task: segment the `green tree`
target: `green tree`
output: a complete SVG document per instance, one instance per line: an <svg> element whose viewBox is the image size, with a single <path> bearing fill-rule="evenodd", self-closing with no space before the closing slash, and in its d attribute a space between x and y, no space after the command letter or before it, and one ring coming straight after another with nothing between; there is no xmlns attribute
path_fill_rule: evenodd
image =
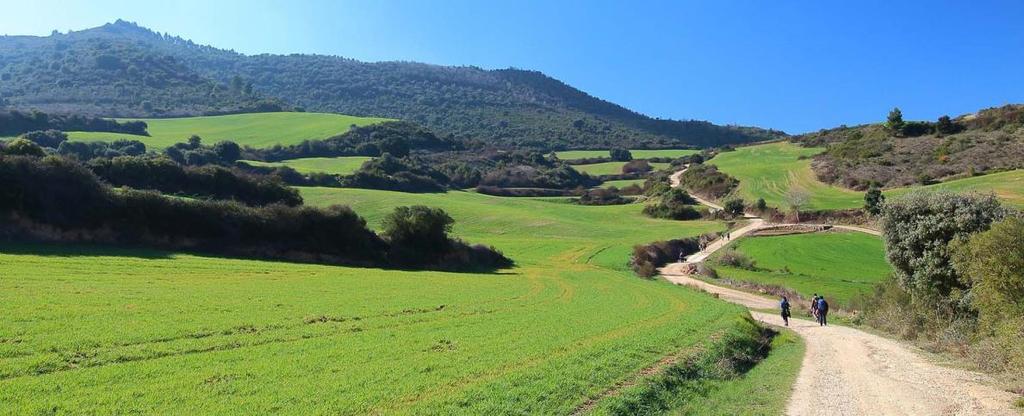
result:
<svg viewBox="0 0 1024 416"><path fill-rule="evenodd" d="M765 198L758 198L758 199L755 204L755 207L758 212L763 212L767 209L767 205L765 200L763 199Z"/></svg>
<svg viewBox="0 0 1024 416"><path fill-rule="evenodd" d="M609 152L610 158L615 161L628 161L632 160L632 155L630 151L626 149L620 148L612 148Z"/></svg>
<svg viewBox="0 0 1024 416"><path fill-rule="evenodd" d="M1024 331L1024 219L1012 217L995 224L987 231L973 235L965 244L958 245L954 251L954 263L963 280L971 287L972 306L978 311L979 330L983 336L993 336L996 344L1004 353L1007 361L1011 361L1016 369L1024 366L1024 343L1020 340Z"/></svg>
<svg viewBox="0 0 1024 416"><path fill-rule="evenodd" d="M741 199L731 199L724 204L723 208L725 212L733 216L742 216L745 210L744 201Z"/></svg>
<svg viewBox="0 0 1024 416"><path fill-rule="evenodd" d="M241 149L237 143L230 141L221 141L214 145L214 151L222 162L228 163L232 163L238 160L241 156Z"/></svg>
<svg viewBox="0 0 1024 416"><path fill-rule="evenodd" d="M455 221L442 209L416 205L418 206L410 206L398 207L383 219L382 224L383 234L392 244L417 250L422 254L428 254L442 252L448 248L450 242L448 235Z"/></svg>
<svg viewBox="0 0 1024 416"><path fill-rule="evenodd" d="M877 215L881 212L881 208L885 198L880 188L876 186L872 186L865 194L864 199L865 203L864 208L867 212L873 215Z"/></svg>
<svg viewBox="0 0 1024 416"><path fill-rule="evenodd" d="M45 156L45 151L37 144L24 138L18 138L10 141L3 145L3 146L0 150L3 154L10 155L34 156L39 157Z"/></svg>
<svg viewBox="0 0 1024 416"><path fill-rule="evenodd" d="M1004 218L1005 212L994 195L982 195L917 192L887 202L882 206L881 217L887 260L892 265L897 283L916 300L932 303L948 298L952 292L967 289L967 285L952 265L950 244L954 241L965 241L971 234L987 230L993 222Z"/></svg>
<svg viewBox="0 0 1024 416"><path fill-rule="evenodd" d="M903 128L905 124L901 110L897 107L894 107L889 113L887 118L886 127L893 135L901 133Z"/></svg>
<svg viewBox="0 0 1024 416"><path fill-rule="evenodd" d="M944 115L939 117L935 126L935 128L938 133L943 135L954 134L962 130L958 124L954 123L948 115Z"/></svg>

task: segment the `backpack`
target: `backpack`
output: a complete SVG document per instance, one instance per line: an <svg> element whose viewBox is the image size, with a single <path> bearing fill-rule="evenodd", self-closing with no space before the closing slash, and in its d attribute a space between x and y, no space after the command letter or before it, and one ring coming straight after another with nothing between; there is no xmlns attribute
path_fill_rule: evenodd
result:
<svg viewBox="0 0 1024 416"><path fill-rule="evenodd" d="M827 312L829 307L828 303L826 302L824 298L820 298L818 302L818 310Z"/></svg>

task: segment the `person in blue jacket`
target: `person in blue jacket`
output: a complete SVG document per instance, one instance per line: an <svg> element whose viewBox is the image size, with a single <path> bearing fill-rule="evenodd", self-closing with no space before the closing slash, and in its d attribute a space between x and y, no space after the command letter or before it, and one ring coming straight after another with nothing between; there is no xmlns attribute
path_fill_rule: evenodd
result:
<svg viewBox="0 0 1024 416"><path fill-rule="evenodd" d="M818 320L820 326L827 326L827 317L829 306L824 296L820 296L818 300L817 308L818 312Z"/></svg>
<svg viewBox="0 0 1024 416"><path fill-rule="evenodd" d="M789 317L791 316L790 309L790 304L785 296L782 297L780 304L781 311L781 315L785 323L785 326L788 326L789 322Z"/></svg>

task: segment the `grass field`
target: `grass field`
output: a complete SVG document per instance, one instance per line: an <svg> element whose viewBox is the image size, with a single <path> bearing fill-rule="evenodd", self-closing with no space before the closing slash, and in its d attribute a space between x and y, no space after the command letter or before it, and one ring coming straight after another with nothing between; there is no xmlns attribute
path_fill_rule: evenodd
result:
<svg viewBox="0 0 1024 416"><path fill-rule="evenodd" d="M751 202L763 197L769 206L786 207L785 195L790 189L795 187L804 191L810 196L809 202L805 209L835 209L859 207L863 204L863 193L832 186L818 181L811 169L809 157L821 152L821 148L807 148L786 142L780 142L754 146L740 147L734 151L721 153L708 162L719 167L721 171L739 179L740 183L735 195ZM801 155L809 158L800 160Z"/></svg>
<svg viewBox="0 0 1024 416"><path fill-rule="evenodd" d="M148 124L150 137L111 133L91 132L70 132L69 139L80 141L111 141L119 139L133 139L143 141L150 149L161 149L186 140L194 134L203 138L205 143L210 144L223 140L231 140L240 144L255 147L266 147L276 144L295 144L308 139L323 139L346 132L353 125L361 126L382 122L388 119L359 117L336 114L287 112L259 113L198 117L163 119L142 119Z"/></svg>
<svg viewBox="0 0 1024 416"><path fill-rule="evenodd" d="M622 188L634 184L642 186L646 179L628 179L626 180L620 180L606 181L602 183L601 187L613 187Z"/></svg>
<svg viewBox="0 0 1024 416"><path fill-rule="evenodd" d="M623 165L628 162L605 162L603 163L581 165L574 165L573 168L580 172L592 175L612 175L621 174ZM667 169L670 165L669 163L649 163L656 170Z"/></svg>
<svg viewBox="0 0 1024 416"><path fill-rule="evenodd" d="M668 157L676 158L701 152L700 150L688 149L659 149L657 150L629 150L634 159L642 159ZM605 157L609 157L609 150L574 150L570 151L566 151L554 152L559 159L566 160L571 160L588 158Z"/></svg>
<svg viewBox="0 0 1024 416"><path fill-rule="evenodd" d="M805 210L857 208L863 206L863 193L826 184L817 180L810 166L810 157L822 151L822 148L807 148L786 142L780 142L754 146L740 147L736 151L721 153L709 162L719 167L722 171L739 179L740 183L735 195L751 202L763 197L769 206L786 207L786 194L792 187L802 190L811 196ZM889 189L884 192L889 197L895 197L917 189L929 189L959 192L993 192L1011 206L1024 207L1024 171L1018 170L949 181L923 187Z"/></svg>
<svg viewBox="0 0 1024 416"><path fill-rule="evenodd" d="M315 158L304 158L287 160L279 162L241 161L247 164L255 166L266 166L270 167L287 166L292 168L301 173L313 173L318 172L332 174L349 174L359 169L363 163L371 159L370 157L354 156L349 157L345 157L325 158L321 157Z"/></svg>
<svg viewBox="0 0 1024 416"><path fill-rule="evenodd" d="M517 268L492 274L393 271L233 259L151 251L72 246L2 244L0 254L0 403L21 413L274 413L565 414L669 354L697 346L734 326L744 310L689 289L635 278L625 265L631 244L723 229L722 223L664 221L643 217L637 205L587 207L547 200L496 197L464 192L419 195L373 190L309 188L301 190L308 204L349 203L374 226L396 205L421 204L443 207L458 221L454 232L470 241L494 244L518 262ZM726 382L705 392L708 399L748 388ZM788 396L789 383L775 382L773 395Z"/></svg>
<svg viewBox="0 0 1024 416"><path fill-rule="evenodd" d="M715 266L721 277L743 281L779 286L794 290L808 299L815 293L824 294L829 301L838 306L846 305L857 295L868 293L876 283L881 281L889 275L891 270L885 259L883 244L879 237L857 232L830 232L822 233L754 237L738 240L734 245L735 249L756 262L756 271L724 266ZM713 256L713 261L720 257L721 252Z"/></svg>

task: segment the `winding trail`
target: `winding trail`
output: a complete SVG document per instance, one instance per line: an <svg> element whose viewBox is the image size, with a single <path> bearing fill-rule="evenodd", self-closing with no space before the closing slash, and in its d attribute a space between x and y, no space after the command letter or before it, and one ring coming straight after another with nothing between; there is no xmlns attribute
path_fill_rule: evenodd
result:
<svg viewBox="0 0 1024 416"><path fill-rule="evenodd" d="M979 373L937 365L914 348L889 339L844 326L819 327L816 322L791 318L789 327L805 340L806 352L786 411L788 415L1020 415L1011 405L1016 395L992 387L990 378ZM717 295L722 299L754 309L751 313L754 318L766 324L783 326L780 315L760 312L755 310L778 309L776 300L734 289L715 285L691 277L687 274L691 264L700 262L730 242L719 239L708 246L705 251L689 256L684 262L670 264L660 270L663 277L674 283L691 286ZM754 218L745 226L730 233L734 240L755 230L779 224L768 224L759 218ZM879 231L858 227L834 226L840 228L879 235ZM679 171L673 175L672 186L678 186ZM714 208L721 208L712 204L704 204Z"/></svg>

